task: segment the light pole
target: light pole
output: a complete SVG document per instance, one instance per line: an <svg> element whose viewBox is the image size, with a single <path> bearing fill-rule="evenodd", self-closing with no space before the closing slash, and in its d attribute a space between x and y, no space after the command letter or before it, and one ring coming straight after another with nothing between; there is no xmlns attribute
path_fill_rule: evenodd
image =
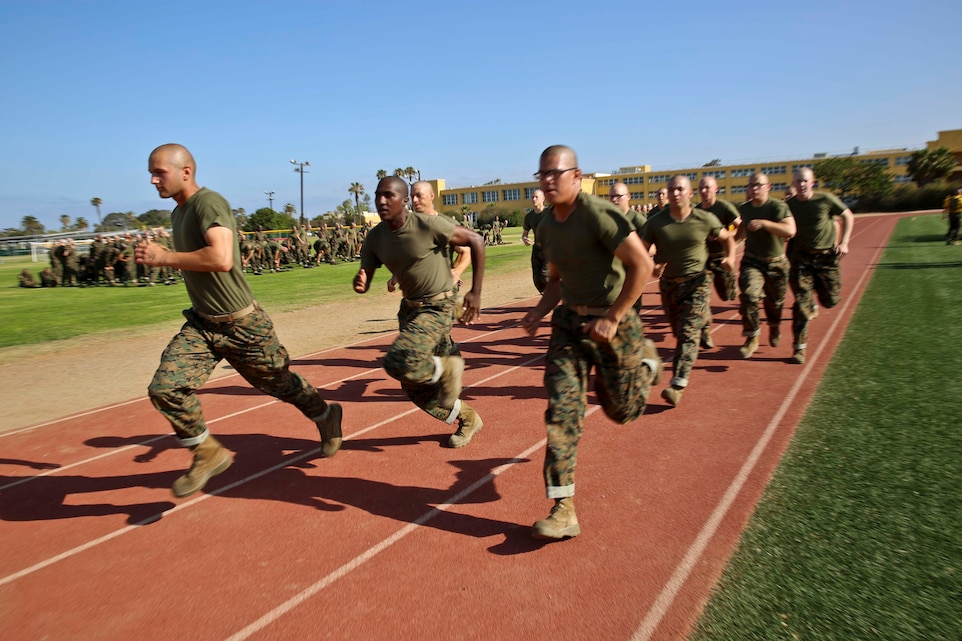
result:
<svg viewBox="0 0 962 641"><path fill-rule="evenodd" d="M269 191L264 191L265 195L267 195L269 199L269 207L272 212L273 212L273 207L272 203L273 199L273 195L275 194L275 191L271 190Z"/></svg>
<svg viewBox="0 0 962 641"><path fill-rule="evenodd" d="M304 206L304 182L303 175L308 172L303 168L310 165L309 161L299 162L293 159L291 159L290 163L297 166L294 169L295 172L300 174L300 223L303 227L305 223Z"/></svg>

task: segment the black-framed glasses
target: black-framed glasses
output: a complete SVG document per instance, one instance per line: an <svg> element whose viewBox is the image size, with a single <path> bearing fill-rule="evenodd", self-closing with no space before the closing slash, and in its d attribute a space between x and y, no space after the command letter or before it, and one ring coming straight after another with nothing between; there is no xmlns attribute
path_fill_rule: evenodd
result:
<svg viewBox="0 0 962 641"><path fill-rule="evenodd" d="M536 179L541 180L556 179L566 172L578 169L575 167L564 169L555 169L540 171L533 174Z"/></svg>
<svg viewBox="0 0 962 641"><path fill-rule="evenodd" d="M748 187L762 187L770 185L770 183L749 182L751 183L748 183Z"/></svg>
<svg viewBox="0 0 962 641"><path fill-rule="evenodd" d="M624 197L628 197L630 195L628 194L612 194L608 196L610 200L616 200Z"/></svg>

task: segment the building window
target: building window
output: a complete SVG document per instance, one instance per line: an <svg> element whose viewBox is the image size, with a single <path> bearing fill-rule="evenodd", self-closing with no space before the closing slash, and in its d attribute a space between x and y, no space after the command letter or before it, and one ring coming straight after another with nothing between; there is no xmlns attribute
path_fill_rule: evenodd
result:
<svg viewBox="0 0 962 641"><path fill-rule="evenodd" d="M912 182L912 178L910 176L906 175L900 175L894 177L894 182L897 183L905 183Z"/></svg>
<svg viewBox="0 0 962 641"><path fill-rule="evenodd" d="M873 159L864 159L859 162L863 164L874 165L878 165L888 167L889 165L889 158L875 158Z"/></svg>
<svg viewBox="0 0 962 641"><path fill-rule="evenodd" d="M759 171L767 175L778 174L786 174L786 166L782 165L778 166L774 166L762 167Z"/></svg>
<svg viewBox="0 0 962 641"><path fill-rule="evenodd" d="M798 164L792 165L792 171L794 172L800 169L805 168L812 169L813 165L810 163L807 163L803 164Z"/></svg>
<svg viewBox="0 0 962 641"><path fill-rule="evenodd" d="M747 193L747 186L733 186L732 189L732 194L742 194Z"/></svg>
<svg viewBox="0 0 962 641"><path fill-rule="evenodd" d="M726 170L717 170L715 171L706 171L702 173L702 177L722 178L723 180L726 176Z"/></svg>
<svg viewBox="0 0 962 641"><path fill-rule="evenodd" d="M524 197L527 201L533 198L534 192L540 188L534 187L525 187L524 190Z"/></svg>
<svg viewBox="0 0 962 641"><path fill-rule="evenodd" d="M445 206L456 206L458 203L458 198L457 194L442 194L442 204Z"/></svg>
<svg viewBox="0 0 962 641"><path fill-rule="evenodd" d="M489 191L482 191L482 201L486 203L493 202L498 202L498 194L497 190L493 190Z"/></svg>
<svg viewBox="0 0 962 641"><path fill-rule="evenodd" d="M671 177L670 174L661 174L657 175L652 175L648 176L648 184L655 183L667 183Z"/></svg>
<svg viewBox="0 0 962 641"><path fill-rule="evenodd" d="M516 189L507 189L502 191L502 196L504 201L517 201L521 199L520 193L520 189L514 188Z"/></svg>
<svg viewBox="0 0 962 641"><path fill-rule="evenodd" d="M740 177L749 177L755 173L755 168L743 168L741 169L734 169L731 171L731 175L733 178Z"/></svg>
<svg viewBox="0 0 962 641"><path fill-rule="evenodd" d="M900 166L907 165L911 160L911 156L899 156L895 158L895 165Z"/></svg>
<svg viewBox="0 0 962 641"><path fill-rule="evenodd" d="M472 192L468 193L462 193L462 204L478 204L478 196L476 192Z"/></svg>
<svg viewBox="0 0 962 641"><path fill-rule="evenodd" d="M643 192L631 192L630 197L631 200L635 200L644 199L645 197L645 193Z"/></svg>

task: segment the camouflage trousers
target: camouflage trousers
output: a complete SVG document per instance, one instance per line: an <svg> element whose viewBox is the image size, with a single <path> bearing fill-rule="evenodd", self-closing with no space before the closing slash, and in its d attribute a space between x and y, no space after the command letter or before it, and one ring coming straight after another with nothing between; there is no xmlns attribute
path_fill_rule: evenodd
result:
<svg viewBox="0 0 962 641"><path fill-rule="evenodd" d="M760 335L760 306L764 306L768 326L777 327L781 324L783 303L788 287L789 265L787 257L783 256L768 261L745 254L739 272L740 301L740 313L742 317L743 336L752 337Z"/></svg>
<svg viewBox="0 0 962 641"><path fill-rule="evenodd" d="M578 444L583 432L590 370L595 368L595 391L604 413L615 422L625 424L638 418L645 409L651 385L651 368L642 362L642 344L645 329L638 314L628 313L622 318L615 336L608 344L595 342L584 330L585 325L592 317L579 315L567 306L555 308L552 318L552 332L546 358L544 382L548 397L548 407L545 413L547 428L547 444L543 469L548 498L562 498L574 495L574 480Z"/></svg>
<svg viewBox="0 0 962 641"><path fill-rule="evenodd" d="M812 251L796 249L790 253L790 267L789 283L795 298L792 325L794 348L801 349L807 346L807 325L816 311L815 302L816 298L826 308L835 307L840 301L841 286L839 258L833 249Z"/></svg>
<svg viewBox="0 0 962 641"><path fill-rule="evenodd" d="M450 423L457 417L450 408L441 408L438 402L440 387L437 382L432 382L436 371L435 356L442 357L461 353L449 334L454 321L456 299L453 297L434 302L413 302L403 298L398 314L399 335L388 350L383 362L384 369L392 377L398 380L409 399L417 406L435 418Z"/></svg>
<svg viewBox="0 0 962 641"><path fill-rule="evenodd" d="M697 358L702 331L710 318L710 302L712 282L712 272L706 271L684 280L663 278L659 281L662 305L676 341L676 347L673 359L673 374L670 385L683 388L687 386L691 371Z"/></svg>
<svg viewBox="0 0 962 641"><path fill-rule="evenodd" d="M191 445L193 439L205 435L207 428L195 392L206 382L219 361L224 359L247 381L258 390L294 405L307 417L313 419L322 416L328 407L315 387L302 377L289 369L290 360L286 348L279 342L271 320L258 305L253 312L233 322L217 323L206 321L190 309L183 311L186 322L170 342L163 353L160 364L148 388L148 395L155 408L168 420L184 445Z"/></svg>
<svg viewBox="0 0 962 641"><path fill-rule="evenodd" d="M736 277L735 273L723 269L722 262L725 256L719 255L717 256L710 256L707 265L713 277L713 285L720 298L725 301L731 301L735 300L737 296Z"/></svg>
<svg viewBox="0 0 962 641"><path fill-rule="evenodd" d="M534 245L532 248L531 258L532 276L533 282L538 292L543 293L549 278L549 270L547 261L540 246Z"/></svg>

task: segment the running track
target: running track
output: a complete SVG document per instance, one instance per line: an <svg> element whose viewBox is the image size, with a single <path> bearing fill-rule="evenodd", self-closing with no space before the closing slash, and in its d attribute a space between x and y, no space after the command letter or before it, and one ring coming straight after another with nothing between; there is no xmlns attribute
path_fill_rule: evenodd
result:
<svg viewBox="0 0 962 641"><path fill-rule="evenodd" d="M0 630L7 641L46 639L142 640L341 639L349 640L484 639L644 640L685 638L696 618L816 387L896 222L896 216L858 217L849 256L843 260L843 304L822 311L811 327L807 365L790 365L791 337L787 321L777 350L765 342L751 361L739 360L740 330L736 303L715 302L714 349L702 352L680 407L669 409L654 388L645 416L628 426L615 426L592 404L580 450L577 506L584 534L574 540L545 544L529 538L530 524L548 513L540 471L544 445L542 372L547 326L533 339L518 328L519 318L535 300L485 311L481 324L454 330L468 362L463 397L482 413L486 427L467 448L441 448L448 429L413 407L378 365L392 334L295 359L294 367L345 409L343 450L333 459L320 459L315 427L292 407L260 394L234 375L212 381L201 392L211 429L237 457L232 468L209 484L206 492L177 502L168 488L189 462L145 397L0 435ZM646 324L667 363L672 349L652 282L645 291Z"/></svg>

